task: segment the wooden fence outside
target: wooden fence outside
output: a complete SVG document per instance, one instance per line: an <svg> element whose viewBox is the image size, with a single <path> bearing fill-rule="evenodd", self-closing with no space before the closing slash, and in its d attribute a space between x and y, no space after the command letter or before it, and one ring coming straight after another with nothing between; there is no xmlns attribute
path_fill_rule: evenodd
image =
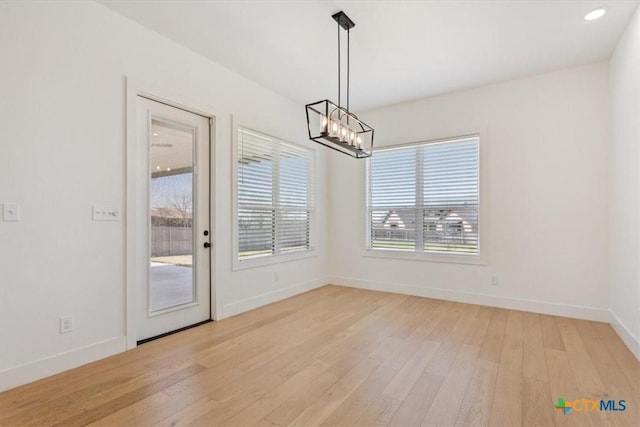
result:
<svg viewBox="0 0 640 427"><path fill-rule="evenodd" d="M192 227L152 226L151 235L151 257L182 255L187 255L192 253L193 235Z"/></svg>

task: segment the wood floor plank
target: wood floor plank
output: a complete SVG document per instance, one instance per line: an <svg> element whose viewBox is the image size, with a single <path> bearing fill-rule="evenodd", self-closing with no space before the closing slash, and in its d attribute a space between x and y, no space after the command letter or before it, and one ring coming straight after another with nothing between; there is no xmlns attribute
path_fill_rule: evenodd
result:
<svg viewBox="0 0 640 427"><path fill-rule="evenodd" d="M603 399L611 399L617 402L622 399L624 399L626 408L624 412L607 412L606 420L609 425L631 427L637 427L640 423L640 399L637 394L632 394L627 387L621 388L614 386L607 388L607 393L603 395Z"/></svg>
<svg viewBox="0 0 640 427"><path fill-rule="evenodd" d="M440 344L428 341L424 341L422 345L410 358L404 365L397 369L393 378L369 404L365 406L354 425L387 425L420 378L422 373L435 354Z"/></svg>
<svg viewBox="0 0 640 427"><path fill-rule="evenodd" d="M378 342L371 352L349 352L341 359L336 361L328 371L336 375L340 379L320 396L316 402L302 411L290 424L303 426L310 425L319 425L335 411L359 388L362 383L366 381L387 358L396 354L395 347L399 339L387 336L384 340Z"/></svg>
<svg viewBox="0 0 640 427"><path fill-rule="evenodd" d="M593 322L592 324L604 346L609 350L613 357L612 358L620 371L628 378L630 386L634 389L636 395L640 393L640 361L636 359L619 337L615 333L610 325L599 322Z"/></svg>
<svg viewBox="0 0 640 427"><path fill-rule="evenodd" d="M382 390L394 376L396 370L387 365L379 365L365 381L360 384L323 422L321 425L327 426L342 425L355 425L357 421L369 407L369 404L374 401L380 395Z"/></svg>
<svg viewBox="0 0 640 427"><path fill-rule="evenodd" d="M555 316L542 315L539 316L543 338L544 348L547 349L553 349L562 351L566 351L560 333Z"/></svg>
<svg viewBox="0 0 640 427"><path fill-rule="evenodd" d="M389 348L390 353L385 352L384 356L378 359L380 363L376 369L322 424L330 426L338 424L345 425L359 425L358 420L362 417L368 418L377 413L377 408L372 406L378 399L382 395L383 391L396 376L401 369L415 353L415 347L409 342L400 339L393 347ZM391 343L396 342L398 336L393 334L388 338Z"/></svg>
<svg viewBox="0 0 640 427"><path fill-rule="evenodd" d="M445 378L425 371L420 376L413 387L402 401L399 407L389 422L389 425L396 426L416 426L421 425L424 420L427 413L432 406Z"/></svg>
<svg viewBox="0 0 640 427"><path fill-rule="evenodd" d="M480 348L479 346L471 346L464 343L459 349L450 371L448 371L442 384L437 393L433 402L421 425L433 425L438 426L455 424L462 402L460 396L464 396L465 392L473 374L474 362L477 358Z"/></svg>
<svg viewBox="0 0 640 427"><path fill-rule="evenodd" d="M419 377L435 355L441 343L425 341L414 355L398 372L395 378L387 385L383 391L383 395L402 401L404 400L417 381Z"/></svg>
<svg viewBox="0 0 640 427"><path fill-rule="evenodd" d="M550 387L548 382L528 377L523 378L522 406L523 412L522 417L523 421L523 425L530 426L537 426L542 427L556 425L551 408L554 402L550 392Z"/></svg>
<svg viewBox="0 0 640 427"><path fill-rule="evenodd" d="M326 286L258 309L151 342L135 349L0 394L0 426L124 426L143 425L242 426L391 425L504 426L539 425L640 426L640 364L608 324L389 293L334 286ZM627 411L575 411L565 415L553 407L560 396L566 399L604 399L627 400Z"/></svg>
<svg viewBox="0 0 640 427"><path fill-rule="evenodd" d="M524 403L522 407L523 411L523 421L525 425L536 426L547 426L554 425L553 414L549 409L554 402L550 392L549 380L544 351L543 335L540 322L540 315L532 313L523 313L523 336L527 338L523 340L523 389L522 398Z"/></svg>
<svg viewBox="0 0 640 427"><path fill-rule="evenodd" d="M94 427L107 427L124 425L139 426L153 426L173 412L175 403L165 392L158 392L138 401L87 425ZM175 409L182 409L185 405L180 408Z"/></svg>
<svg viewBox="0 0 640 427"><path fill-rule="evenodd" d="M550 387L551 393L556 404L559 398L571 401L580 397L580 393L578 389L574 375L570 367L570 361L565 351L550 349L545 349L545 357L549 371ZM587 425L594 426L594 420L590 417L577 417L565 415L563 410L555 409L553 416L556 425L577 427Z"/></svg>
<svg viewBox="0 0 640 427"><path fill-rule="evenodd" d="M199 426L208 425L226 425L229 419L235 416L243 410L269 393L269 391L276 387L287 379L284 378L269 372L268 375L263 375L259 377L250 377L240 374L231 381L220 380L221 384L215 389L217 390L207 396L216 401L219 405L214 407L209 411L190 421L187 425Z"/></svg>
<svg viewBox="0 0 640 427"><path fill-rule="evenodd" d="M417 328L422 324L424 317L431 307L428 301L424 299L414 297L414 303L407 312L403 322L396 329L391 335L395 337L405 339L412 335Z"/></svg>
<svg viewBox="0 0 640 427"><path fill-rule="evenodd" d="M337 409L360 385L369 377L376 367L376 363L371 363L371 360L365 360L365 363L359 363L351 369L324 393L314 403L303 410L289 425L294 426L314 426L319 425Z"/></svg>
<svg viewBox="0 0 640 427"><path fill-rule="evenodd" d="M481 349L479 357L484 360L498 363L500 360L502 352L502 346L505 334L505 330L507 322L507 311L502 309L494 309L491 313L489 323Z"/></svg>
<svg viewBox="0 0 640 427"><path fill-rule="evenodd" d="M53 425L65 426L88 425L115 412L132 405L145 398L159 392L181 380L182 379L200 372L206 368L199 365L192 365L163 378L149 385L144 386L111 400L90 408L61 420Z"/></svg>
<svg viewBox="0 0 640 427"><path fill-rule="evenodd" d="M506 321L503 338L496 340L502 342L502 347L499 359L499 367L489 421L489 425L510 426L516 426L523 425L522 417L523 413L523 371L522 367L523 355L523 320L522 313L510 310L496 310L496 314L501 313L506 316Z"/></svg>
<svg viewBox="0 0 640 427"><path fill-rule="evenodd" d="M377 398L370 402L368 406L363 410L361 415L354 424L356 426L382 426L389 425L390 421L400 406L402 402L400 401L381 394Z"/></svg>
<svg viewBox="0 0 640 427"><path fill-rule="evenodd" d="M523 377L545 382L548 382L548 372L545 360L543 337L540 321L540 315L532 313L523 313L523 336L527 338L523 340Z"/></svg>
<svg viewBox="0 0 640 427"><path fill-rule="evenodd" d="M318 396L325 392L331 385L335 384L338 379L335 375L324 371L323 373L308 383L307 387L297 393L293 396L274 408L265 418L276 425L285 426L289 424L302 413L304 409L316 401Z"/></svg>
<svg viewBox="0 0 640 427"><path fill-rule="evenodd" d="M26 417L29 421L22 421L17 424L32 425L54 424L64 419L80 412L84 412L119 398L130 393L133 393L157 383L170 376L193 365L185 364L165 368L161 370L144 370L142 374L130 377L125 380L107 387L98 387L99 392L83 393L63 395L56 399L49 400L45 404L36 406L4 420L8 425Z"/></svg>
<svg viewBox="0 0 640 427"><path fill-rule="evenodd" d="M427 309L424 314L420 319L420 324L406 340L420 346L423 341L428 339L441 323L442 320L450 310L453 304L449 302L429 299L425 299L426 304L428 304ZM434 342L438 340L431 340Z"/></svg>
<svg viewBox="0 0 640 427"><path fill-rule="evenodd" d="M479 359L476 363L474 371L464 396L461 407L456 420L456 425L471 426L488 426L489 420L494 394L499 365L496 363Z"/></svg>
<svg viewBox="0 0 640 427"><path fill-rule="evenodd" d="M479 319L486 320L491 320L493 313L494 309L493 307L485 306L479 306L479 309L476 317Z"/></svg>
<svg viewBox="0 0 640 427"><path fill-rule="evenodd" d="M454 363L455 357L464 343L466 335L468 334L474 324L474 319L467 317L459 317L457 322L451 330L449 335L442 339L441 345L426 369L431 373L441 375L446 375Z"/></svg>
<svg viewBox="0 0 640 427"><path fill-rule="evenodd" d="M596 399L600 397L604 389L604 386L596 368L595 367L592 360L572 319L568 319L558 318L558 324L567 354L571 361L570 367L574 374L578 386L578 390L582 393L582 397Z"/></svg>
<svg viewBox="0 0 640 427"><path fill-rule="evenodd" d="M594 326L594 322L579 321L573 320L572 322L578 332L588 354L602 382L607 388L614 387L621 389L632 389L633 378L628 378L621 369L619 369L609 349L602 342Z"/></svg>
<svg viewBox="0 0 640 427"><path fill-rule="evenodd" d="M327 370L328 365L321 361L316 361L272 389L269 393L243 410L230 419L226 424L240 426L257 424L260 420L266 417L273 409L304 388L311 381Z"/></svg>
<svg viewBox="0 0 640 427"><path fill-rule="evenodd" d="M182 409L172 414L161 422L157 423L157 427L168 427L185 426L207 413L212 411L219 406L219 403L207 397L203 397Z"/></svg>
<svg viewBox="0 0 640 427"><path fill-rule="evenodd" d="M490 322L490 319L475 319L473 325L471 329L465 338L464 343L469 345L482 346L485 340Z"/></svg>

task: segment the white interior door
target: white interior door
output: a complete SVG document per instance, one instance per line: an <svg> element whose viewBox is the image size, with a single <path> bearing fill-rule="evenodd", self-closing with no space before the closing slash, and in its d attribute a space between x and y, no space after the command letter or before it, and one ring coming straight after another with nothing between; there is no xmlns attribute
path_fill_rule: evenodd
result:
<svg viewBox="0 0 640 427"><path fill-rule="evenodd" d="M138 143L144 147L147 154L145 177L146 206L141 210L145 218L139 222L148 231L142 245L146 255L143 279L139 285L137 340L143 340L211 319L210 239L209 174L210 127L208 118L138 96Z"/></svg>

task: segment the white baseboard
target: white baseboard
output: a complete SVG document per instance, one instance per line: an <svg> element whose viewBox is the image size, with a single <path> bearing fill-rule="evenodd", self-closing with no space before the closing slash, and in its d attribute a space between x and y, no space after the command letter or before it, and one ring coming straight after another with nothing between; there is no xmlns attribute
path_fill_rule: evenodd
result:
<svg viewBox="0 0 640 427"><path fill-rule="evenodd" d="M634 336L630 329L620 319L613 311L608 312L610 315L609 322L614 330L629 349L640 362L640 341L639 337Z"/></svg>
<svg viewBox="0 0 640 427"><path fill-rule="evenodd" d="M331 277L329 283L350 287L417 296L438 299L517 310L545 314L605 322L609 321L609 311L606 309L554 303L517 298L465 292L446 289L425 287L413 285L396 284L339 277Z"/></svg>
<svg viewBox="0 0 640 427"><path fill-rule="evenodd" d="M266 293L249 298L225 305L222 310L222 318L226 318L235 315L278 301L318 288L330 283L325 279L315 279L317 280L308 281L289 287Z"/></svg>
<svg viewBox="0 0 640 427"><path fill-rule="evenodd" d="M122 336L113 338L89 345L53 355L28 363L0 371L0 392L12 388L58 373L125 351L126 349L126 337Z"/></svg>

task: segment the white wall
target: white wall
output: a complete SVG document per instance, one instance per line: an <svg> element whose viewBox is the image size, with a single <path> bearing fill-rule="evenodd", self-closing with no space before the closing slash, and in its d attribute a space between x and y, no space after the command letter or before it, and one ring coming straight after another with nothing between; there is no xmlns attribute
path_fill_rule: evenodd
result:
<svg viewBox="0 0 640 427"><path fill-rule="evenodd" d="M483 220L488 222L487 248L490 262L485 266L373 258L364 256L365 236L365 163L331 155L330 174L332 186L332 240L331 259L333 282L356 286L601 320L608 320L607 263L607 236L609 225L606 206L608 171L608 64L603 62L364 112L360 116L375 129L376 147L483 132L486 154L488 213ZM498 274L499 286L490 286L490 274Z"/></svg>
<svg viewBox="0 0 640 427"><path fill-rule="evenodd" d="M610 296L612 316L611 323L619 334L640 360L640 227L638 221L640 217L640 29L640 10L637 10L619 42L610 62L611 132L611 155L610 159L611 183L608 214L610 235L609 246L609 268Z"/></svg>
<svg viewBox="0 0 640 427"><path fill-rule="evenodd" d="M163 97L213 112L217 118L215 154L215 234L217 248L213 278L223 316L230 315L326 282L325 238L328 219L320 209L318 214L320 256L273 266L233 272L231 244L231 115L242 118L243 124L289 140L307 141L303 106L294 103L92 2L1 2L0 7L1 74L0 135L1 173L0 202L21 204L21 222L1 222L0 289L0 388L6 388L125 349L125 222L91 222L92 204L116 204L125 209L125 75L150 87L163 87ZM318 206L325 205L327 196L325 150L317 150ZM58 317L74 315L75 332L61 336L58 332Z"/></svg>

